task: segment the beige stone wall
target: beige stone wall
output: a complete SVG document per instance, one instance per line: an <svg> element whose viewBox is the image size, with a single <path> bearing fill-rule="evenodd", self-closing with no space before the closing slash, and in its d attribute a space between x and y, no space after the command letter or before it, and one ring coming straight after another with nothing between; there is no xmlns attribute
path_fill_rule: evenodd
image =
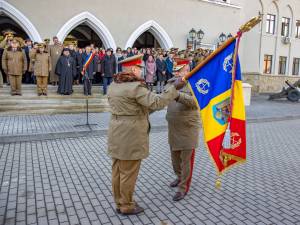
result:
<svg viewBox="0 0 300 225"><path fill-rule="evenodd" d="M242 14L241 3L237 6L231 5L221 5L206 1L200 0L156 0L152 2L145 0L75 0L5 0L23 13L32 23L37 29L42 38L50 38L58 33L62 26L77 15L83 12L88 12L92 14L106 26L114 39L117 46L124 48L131 34L140 26L149 20L153 20L159 24L171 38L174 46L181 48L186 48L186 38L191 28L200 29L204 30L205 34L204 38L201 42L209 44L215 44L221 32L228 34L236 32L241 23ZM241 1L236 0L231 3L236 4Z"/></svg>
<svg viewBox="0 0 300 225"><path fill-rule="evenodd" d="M294 83L300 79L300 76L292 76L274 75L270 75L254 73L249 73L247 74L243 74L243 81L252 85L252 92L253 94L262 93L275 93L281 91L281 90L283 86L287 86L285 83L286 80L290 81L290 83Z"/></svg>

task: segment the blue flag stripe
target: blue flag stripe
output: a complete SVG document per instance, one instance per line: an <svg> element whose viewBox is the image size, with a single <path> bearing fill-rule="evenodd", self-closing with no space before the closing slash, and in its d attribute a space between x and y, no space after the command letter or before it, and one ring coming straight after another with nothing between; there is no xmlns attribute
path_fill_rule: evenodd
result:
<svg viewBox="0 0 300 225"><path fill-rule="evenodd" d="M205 108L209 104L210 100L225 92L231 88L232 78L233 60L236 41L230 44L230 45L217 55L210 61L192 76L188 80L198 102L201 109ZM236 71L236 79L241 81L241 75L239 62L238 60Z"/></svg>

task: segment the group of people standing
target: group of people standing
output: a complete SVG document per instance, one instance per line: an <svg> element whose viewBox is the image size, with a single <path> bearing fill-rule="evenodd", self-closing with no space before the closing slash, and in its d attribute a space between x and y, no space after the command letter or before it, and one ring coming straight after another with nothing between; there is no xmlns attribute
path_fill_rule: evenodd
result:
<svg viewBox="0 0 300 225"><path fill-rule="evenodd" d="M210 52L204 50L199 53L193 52L187 49L180 51L176 48L166 51L162 49L158 49L144 48L139 50L135 48L128 48L124 50L117 48L115 54L113 49L109 48L107 49L95 47L94 44L89 45L84 48L77 48L75 43L61 44L57 37L53 37L53 44L50 45L48 40L44 43L33 43L29 38L24 42L8 33L0 44L0 49L2 52L2 71L6 76L7 83L11 85L11 95L21 95L22 80L26 83L37 83L37 95L47 95L47 84L58 85L57 93L63 95L70 95L73 91L73 86L82 83L84 87L83 91L85 95L91 95L91 91L94 80L102 80L103 86L103 94L106 95L108 86L111 84L114 74L122 71L122 67L119 62L129 57L137 55L143 55L142 62L144 66L142 70L142 77L146 83L151 92L156 84L156 92L161 93L164 89L167 80L173 76L174 58L184 57L189 59L190 68L193 69L198 62ZM0 74L1 81L2 74Z"/></svg>

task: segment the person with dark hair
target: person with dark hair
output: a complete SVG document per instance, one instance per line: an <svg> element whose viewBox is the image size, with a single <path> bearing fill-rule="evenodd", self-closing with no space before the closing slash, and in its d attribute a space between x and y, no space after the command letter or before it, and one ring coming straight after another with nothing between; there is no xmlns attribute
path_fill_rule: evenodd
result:
<svg viewBox="0 0 300 225"><path fill-rule="evenodd" d="M143 56L143 60L146 64L146 60L147 61L149 56L151 55L151 51L148 47L148 49L146 49L146 52Z"/></svg>
<svg viewBox="0 0 300 225"><path fill-rule="evenodd" d="M84 95L91 95L92 93L92 83L97 70L97 59L93 53L91 48L90 46L86 46L85 51L82 55L82 64L81 73L83 77L84 91Z"/></svg>
<svg viewBox="0 0 300 225"><path fill-rule="evenodd" d="M82 57L83 51L80 47L76 52L76 60L77 64L76 69L77 69L77 73L74 79L75 80L75 84L78 85L79 85L79 82L81 74L82 62Z"/></svg>
<svg viewBox="0 0 300 225"><path fill-rule="evenodd" d="M166 73L166 79L168 80L172 78L173 76L173 70L174 62L173 60L174 56L174 52L170 52L168 55L168 56L165 62L166 62L166 68L167 66Z"/></svg>
<svg viewBox="0 0 300 225"><path fill-rule="evenodd" d="M118 63L119 61L123 60L122 55L122 50L119 46L116 50L115 59L116 59L117 69L116 73L120 72L122 71L118 69L120 69Z"/></svg>
<svg viewBox="0 0 300 225"><path fill-rule="evenodd" d="M37 85L37 92L38 96L44 95L47 96L47 89L49 72L50 72L52 68L50 55L49 54L45 49L46 49L46 44L43 43L38 45L38 49L32 57L32 59L30 62L29 71L33 73L33 70L36 77Z"/></svg>
<svg viewBox="0 0 300 225"><path fill-rule="evenodd" d="M59 78L58 93L62 95L68 95L72 94L73 90L72 88L73 80L76 75L77 70L76 69L76 63L74 59L70 55L70 51L68 48L64 48L62 54L58 60L58 61L56 65L55 72Z"/></svg>
<svg viewBox="0 0 300 225"><path fill-rule="evenodd" d="M126 59L127 57L127 51L125 50L122 51L122 56L118 58L118 67L117 65L118 69L118 72L122 72L122 66L119 62Z"/></svg>
<svg viewBox="0 0 300 225"><path fill-rule="evenodd" d="M131 48L129 46L127 49L127 57L131 57L134 56L134 55Z"/></svg>
<svg viewBox="0 0 300 225"><path fill-rule="evenodd" d="M189 54L189 63L190 71L191 71L196 67L196 63L194 59L194 56L191 54Z"/></svg>
<svg viewBox="0 0 300 225"><path fill-rule="evenodd" d="M156 81L156 63L153 56L151 55L150 54L146 62L146 74L145 78L147 86L151 92L153 89L154 82Z"/></svg>
<svg viewBox="0 0 300 225"><path fill-rule="evenodd" d="M139 53L138 49L135 47L133 49L133 55L138 55Z"/></svg>
<svg viewBox="0 0 300 225"><path fill-rule="evenodd" d="M107 93L107 87L111 84L113 75L116 73L116 61L115 57L112 53L112 49L108 49L105 56L103 61L102 62L102 68L103 86L103 94L106 95Z"/></svg>
<svg viewBox="0 0 300 225"><path fill-rule="evenodd" d="M156 90L158 94L163 92L164 88L164 83L165 83L167 79L166 74L166 64L164 59L163 58L163 53L159 53L159 55L157 59L156 59L157 77L157 90Z"/></svg>
<svg viewBox="0 0 300 225"><path fill-rule="evenodd" d="M33 83L32 74L29 70L30 62L30 51L32 48L33 47L32 42L30 39L26 39L25 42L25 44L24 49L23 47L26 56L27 62L27 69L24 74L24 82L27 84Z"/></svg>
<svg viewBox="0 0 300 225"><path fill-rule="evenodd" d="M22 87L22 76L26 70L27 68L27 61L25 53L22 50L20 46L20 40L16 38L14 38L11 42L11 46L4 50L2 58L2 67L4 71L8 76L10 81L11 89L11 95L22 95L21 89Z"/></svg>
<svg viewBox="0 0 300 225"><path fill-rule="evenodd" d="M2 62L2 57L5 49L7 49L10 45L11 47L11 42L14 36L14 32L9 31L5 31L3 32L4 38L0 43L0 58ZM3 80L5 76L7 84L8 85L10 85L9 76L10 75L6 74L2 67L2 64L0 67L2 75Z"/></svg>
<svg viewBox="0 0 300 225"><path fill-rule="evenodd" d="M51 58L52 66L53 66L50 75L50 82L52 85L56 85L57 84L59 79L56 73L55 72L55 67L59 58L60 58L63 48L62 44L59 41L57 36L53 37L53 45L49 45L49 53Z"/></svg>

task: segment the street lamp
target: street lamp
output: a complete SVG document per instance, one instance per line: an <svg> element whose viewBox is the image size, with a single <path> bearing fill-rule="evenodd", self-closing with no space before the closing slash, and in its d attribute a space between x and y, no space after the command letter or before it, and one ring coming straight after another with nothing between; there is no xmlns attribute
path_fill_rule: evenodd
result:
<svg viewBox="0 0 300 225"><path fill-rule="evenodd" d="M227 37L227 39L229 39L233 37L233 36L230 32Z"/></svg>
<svg viewBox="0 0 300 225"><path fill-rule="evenodd" d="M204 31L200 29L198 32L193 28L189 31L189 39L187 41L187 46L191 46L194 50L196 49L198 45L201 45L201 42L204 36ZM189 40L190 38L190 42Z"/></svg>
<svg viewBox="0 0 300 225"><path fill-rule="evenodd" d="M190 39L194 40L196 36L196 30L193 28L192 28L189 33L189 35Z"/></svg>
<svg viewBox="0 0 300 225"><path fill-rule="evenodd" d="M227 38L226 35L222 32L219 37L219 39L221 43L225 42L226 38Z"/></svg>
<svg viewBox="0 0 300 225"><path fill-rule="evenodd" d="M197 36L200 41L203 39L204 35L204 31L201 30L201 29L197 32Z"/></svg>

